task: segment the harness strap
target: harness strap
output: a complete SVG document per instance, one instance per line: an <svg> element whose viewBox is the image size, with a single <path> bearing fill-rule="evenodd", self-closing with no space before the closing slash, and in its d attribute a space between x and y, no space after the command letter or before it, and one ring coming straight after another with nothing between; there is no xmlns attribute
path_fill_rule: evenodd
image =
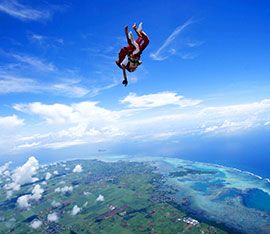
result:
<svg viewBox="0 0 270 234"><path fill-rule="evenodd" d="M128 61L135 64L140 65L139 59L133 58L135 57L128 56Z"/></svg>

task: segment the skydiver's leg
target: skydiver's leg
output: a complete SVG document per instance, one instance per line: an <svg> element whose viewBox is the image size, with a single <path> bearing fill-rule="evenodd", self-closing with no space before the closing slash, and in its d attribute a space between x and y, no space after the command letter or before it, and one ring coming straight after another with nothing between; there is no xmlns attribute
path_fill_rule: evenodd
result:
<svg viewBox="0 0 270 234"><path fill-rule="evenodd" d="M131 31L129 34L128 31L128 26L126 26L125 29L125 33L128 45L130 45L128 46L132 48L130 49L135 49L133 43L132 44L132 39L133 37Z"/></svg>
<svg viewBox="0 0 270 234"><path fill-rule="evenodd" d="M138 27L137 29L136 23L134 23L133 28L138 36L138 39L136 40L137 44L141 45L140 46L140 52L141 52L146 48L149 43L149 39L145 32L142 29L142 22L141 22Z"/></svg>
<svg viewBox="0 0 270 234"><path fill-rule="evenodd" d="M141 38L141 34L140 33L142 30L142 22L141 22L138 27L138 29L136 23L132 24L134 25L132 26L138 37Z"/></svg>
<svg viewBox="0 0 270 234"><path fill-rule="evenodd" d="M140 51L140 47L138 43L137 44L137 40L136 42L133 37L132 32L129 32L129 39L130 39L133 46L132 50L132 54L134 54L134 55L139 53Z"/></svg>
<svg viewBox="0 0 270 234"><path fill-rule="evenodd" d="M149 43L149 39L147 35L144 31L141 31L141 33L140 31L141 37L143 41L143 42L140 46L140 52L141 52L147 47Z"/></svg>

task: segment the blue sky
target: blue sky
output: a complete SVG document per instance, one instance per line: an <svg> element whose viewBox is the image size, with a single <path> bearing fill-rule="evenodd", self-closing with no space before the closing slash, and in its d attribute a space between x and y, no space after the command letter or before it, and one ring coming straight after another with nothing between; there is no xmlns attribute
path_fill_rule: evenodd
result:
<svg viewBox="0 0 270 234"><path fill-rule="evenodd" d="M123 141L133 142L135 146L147 142L159 142L164 146L169 143L166 153L179 152L173 144L180 142L179 148L186 148L180 144L187 144L184 139L191 137L199 141L203 137L215 137L236 135L249 134L258 128L268 132L270 125L270 70L269 66L270 56L269 1L263 1L154 1L142 1L136 6L133 2L119 1L41 1L0 0L0 125L1 129L0 138L1 155L22 155L42 151L42 155L52 151L62 149L74 153L85 154L85 146L101 146L113 149L120 148ZM123 26L141 22L151 42L142 55L143 64L134 74L128 74L130 84L124 88L121 83L122 75L120 70L114 65L119 49L126 44L123 30Z"/></svg>

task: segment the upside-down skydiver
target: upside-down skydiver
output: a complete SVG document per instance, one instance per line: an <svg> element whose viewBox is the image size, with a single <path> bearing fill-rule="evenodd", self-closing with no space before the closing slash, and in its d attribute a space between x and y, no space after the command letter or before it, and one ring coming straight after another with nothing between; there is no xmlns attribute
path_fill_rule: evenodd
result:
<svg viewBox="0 0 270 234"><path fill-rule="evenodd" d="M126 70L130 72L134 72L137 68L138 66L142 64L140 57L142 53L149 43L149 39L145 32L142 29L142 23L139 24L138 29L135 22L133 28L136 33L138 37L135 41L133 37L131 30L129 33L128 30L128 26L125 27L125 33L128 44L128 46L121 48L120 52L119 53L118 59L116 62L119 68L123 69L123 75L124 79L122 83L123 85L127 86L128 82L126 72Z"/></svg>

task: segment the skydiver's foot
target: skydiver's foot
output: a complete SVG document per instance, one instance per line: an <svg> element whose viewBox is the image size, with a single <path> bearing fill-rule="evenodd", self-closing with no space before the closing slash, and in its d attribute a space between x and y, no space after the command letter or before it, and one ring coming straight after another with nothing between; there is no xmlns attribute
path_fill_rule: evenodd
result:
<svg viewBox="0 0 270 234"><path fill-rule="evenodd" d="M142 31L142 24L144 23L141 22L138 27L137 30L140 34Z"/></svg>
<svg viewBox="0 0 270 234"><path fill-rule="evenodd" d="M132 27L136 32L137 28L136 23L135 22Z"/></svg>
<svg viewBox="0 0 270 234"><path fill-rule="evenodd" d="M141 65L142 63L142 61L140 60L138 60L138 64Z"/></svg>
<svg viewBox="0 0 270 234"><path fill-rule="evenodd" d="M125 78L122 82L123 85L126 86L128 85L128 82Z"/></svg>
<svg viewBox="0 0 270 234"><path fill-rule="evenodd" d="M115 62L118 67L122 69L122 68L119 61L117 59Z"/></svg>

